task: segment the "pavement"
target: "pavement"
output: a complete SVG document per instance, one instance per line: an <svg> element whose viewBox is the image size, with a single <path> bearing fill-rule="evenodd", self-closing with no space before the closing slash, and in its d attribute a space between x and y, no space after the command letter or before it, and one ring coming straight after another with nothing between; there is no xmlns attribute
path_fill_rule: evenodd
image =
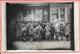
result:
<svg viewBox="0 0 80 54"><path fill-rule="evenodd" d="M13 43L14 47L15 45L16 50L39 50L52 49L50 50L55 49L53 50L58 49L70 49L71 47L71 41L24 41L26 42L22 41L16 41L14 42Z"/></svg>

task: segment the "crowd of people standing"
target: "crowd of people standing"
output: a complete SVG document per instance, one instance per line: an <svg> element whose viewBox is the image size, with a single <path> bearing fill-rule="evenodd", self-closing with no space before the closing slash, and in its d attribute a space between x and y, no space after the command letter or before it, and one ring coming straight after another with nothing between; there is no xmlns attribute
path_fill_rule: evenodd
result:
<svg viewBox="0 0 80 54"><path fill-rule="evenodd" d="M70 24L62 25L64 24L59 24L59 25L56 30L55 25L49 22L45 23L31 23L27 24L27 26L26 27L22 27L21 30L21 34L20 32L21 35L17 37L18 40L29 41L27 40L32 41L39 40L37 41L44 40L64 40L65 37L66 40L70 40L70 31L71 33L70 28Z"/></svg>

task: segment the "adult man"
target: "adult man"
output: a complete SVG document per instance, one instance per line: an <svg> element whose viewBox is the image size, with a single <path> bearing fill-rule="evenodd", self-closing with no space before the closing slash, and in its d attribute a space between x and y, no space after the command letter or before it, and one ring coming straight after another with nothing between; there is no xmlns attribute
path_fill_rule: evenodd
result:
<svg viewBox="0 0 80 54"><path fill-rule="evenodd" d="M40 39L42 38L42 33L43 29L39 23L38 26L35 28L37 33L37 38Z"/></svg>

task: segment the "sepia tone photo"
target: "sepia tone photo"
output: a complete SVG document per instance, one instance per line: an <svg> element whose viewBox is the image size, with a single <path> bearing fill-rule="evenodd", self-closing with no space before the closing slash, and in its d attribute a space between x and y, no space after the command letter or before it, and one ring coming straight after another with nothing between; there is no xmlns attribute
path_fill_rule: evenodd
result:
<svg viewBox="0 0 80 54"><path fill-rule="evenodd" d="M70 3L71 2L67 3L6 3L6 44L7 50L74 50L74 6L73 8L74 4L75 3Z"/></svg>

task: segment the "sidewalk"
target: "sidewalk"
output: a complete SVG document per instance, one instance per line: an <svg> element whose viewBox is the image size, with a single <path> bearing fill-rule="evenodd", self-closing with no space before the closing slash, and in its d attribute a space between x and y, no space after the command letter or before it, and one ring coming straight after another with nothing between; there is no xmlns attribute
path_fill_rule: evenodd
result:
<svg viewBox="0 0 80 54"><path fill-rule="evenodd" d="M45 41L41 42L43 41L39 42L38 41L34 42L29 42L31 41L25 42L20 41L16 41L13 43L14 45L17 49L18 50L35 50L40 49L38 50L44 49L42 50L47 49L70 49L71 46L70 41Z"/></svg>

